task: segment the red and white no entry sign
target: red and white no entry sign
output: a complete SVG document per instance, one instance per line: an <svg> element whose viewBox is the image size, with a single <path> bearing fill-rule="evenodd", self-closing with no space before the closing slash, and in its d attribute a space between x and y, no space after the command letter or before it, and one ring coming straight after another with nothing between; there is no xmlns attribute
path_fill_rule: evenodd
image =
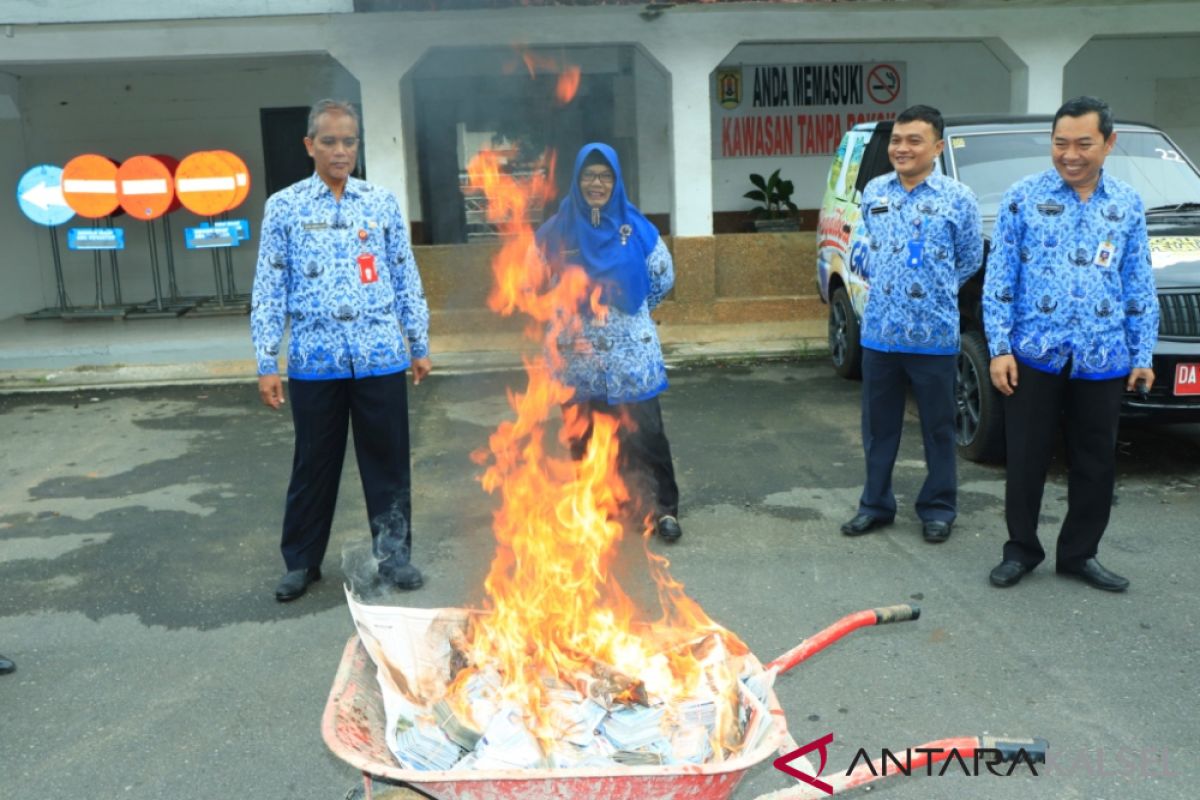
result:
<svg viewBox="0 0 1200 800"><path fill-rule="evenodd" d="M122 208L133 217L144 220L156 219L169 211L175 200L173 175L167 164L153 156L137 155L123 162L117 172L117 185L119 201Z"/></svg>
<svg viewBox="0 0 1200 800"><path fill-rule="evenodd" d="M225 210L230 210L242 204L248 195L250 190L249 170L244 161L238 155L226 150L210 151L225 159L234 169L234 177L237 191L230 207Z"/></svg>
<svg viewBox="0 0 1200 800"><path fill-rule="evenodd" d="M119 203L117 189L117 164L104 156L93 154L84 154L74 158L64 166L62 177L62 194L68 205L80 216L92 219L107 217L115 211Z"/></svg>
<svg viewBox="0 0 1200 800"><path fill-rule="evenodd" d="M213 151L194 152L182 160L175 172L176 193L183 206L199 216L214 216L232 208L239 191L237 180L237 167L226 158Z"/></svg>

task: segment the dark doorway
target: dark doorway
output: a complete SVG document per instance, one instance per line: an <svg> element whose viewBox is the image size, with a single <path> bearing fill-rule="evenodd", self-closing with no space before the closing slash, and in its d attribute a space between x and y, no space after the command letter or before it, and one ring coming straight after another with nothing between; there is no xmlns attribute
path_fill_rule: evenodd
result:
<svg viewBox="0 0 1200 800"><path fill-rule="evenodd" d="M303 141L306 135L309 106L260 109L260 122L262 134L266 192L268 196L312 175L314 170L313 161L308 155ZM354 173L355 177L365 178L365 155L360 144L358 165Z"/></svg>
<svg viewBox="0 0 1200 800"><path fill-rule="evenodd" d="M566 192L575 153L584 142L604 141L614 146L622 160L627 188L637 184L635 123L620 126L631 133L616 136L616 81L630 71L629 58L616 58L609 72L583 73L574 100L564 106L554 101L558 74L530 74L524 69L506 70L488 63L489 56L499 62L512 57L511 53L482 54L445 51L432 54L418 69L413 81L415 107L420 109L415 122L420 163L420 192L425 244L451 244L486 240L497 235L486 222L478 187L468 186L467 165L480 147L492 147L506 154L505 170L517 176L549 171L547 150L558 154L555 175L559 199ZM546 209L532 209L528 222L535 226L557 208L557 200ZM475 69L456 68L456 62L471 63Z"/></svg>

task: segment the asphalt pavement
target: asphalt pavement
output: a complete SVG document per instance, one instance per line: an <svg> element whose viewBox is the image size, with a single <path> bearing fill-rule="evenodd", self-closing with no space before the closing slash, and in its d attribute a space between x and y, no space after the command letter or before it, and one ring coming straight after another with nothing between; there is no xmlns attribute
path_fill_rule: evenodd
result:
<svg viewBox="0 0 1200 800"><path fill-rule="evenodd" d="M1042 567L1010 591L987 585L1004 538L1002 468L962 462L959 522L945 545L923 543L912 507L924 472L918 423L910 413L895 477L902 509L891 529L850 540L837 529L854 511L862 477L858 383L839 380L821 360L706 364L675 368L662 405L679 475L684 536L677 545L648 544L671 558L673 573L708 611L767 661L850 611L905 602L921 605L921 620L858 631L779 679L776 689L792 733L801 744L833 732L826 774L846 770L861 747L872 755L954 735L1041 736L1050 741L1052 764L1035 777L1024 768L1011 775L899 777L875 786L895 800L1195 798L1200 771L1187 754L1200 729L1196 660L1200 636L1195 610L1200 482L1200 426L1122 429L1117 503L1099 558L1133 582L1127 594L1105 594ZM340 553L366 541L365 508L350 453L323 580L295 603L278 604L271 593L282 570L277 537L291 455L291 420L260 406L252 382L2 395L0 404L0 652L18 662L17 673L0 677L0 799L18 800L144 799L337 800L356 783L357 771L331 754L320 737L320 717L343 647L353 630L342 592ZM434 376L411 392L416 561L426 573L426 587L401 599L411 606L475 605L494 549L489 520L496 501L482 490L471 454L508 413L504 389L525 385L516 371ZM753 769L732 797L747 800L794 783L766 762ZM1046 489L1044 541L1051 542L1065 510L1066 487L1060 460ZM621 558L635 598L654 597L638 580L643 543L631 535Z"/></svg>

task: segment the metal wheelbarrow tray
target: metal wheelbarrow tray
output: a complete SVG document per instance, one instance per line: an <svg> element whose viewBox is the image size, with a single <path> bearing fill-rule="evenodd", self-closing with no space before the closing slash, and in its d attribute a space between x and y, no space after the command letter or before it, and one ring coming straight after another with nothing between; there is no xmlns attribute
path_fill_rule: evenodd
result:
<svg viewBox="0 0 1200 800"><path fill-rule="evenodd" d="M756 747L721 762L706 763L606 768L420 771L401 767L385 744L384 729L385 715L373 663L355 634L347 643L321 721L323 737L334 754L363 773L367 799L371 797L371 778L407 785L438 800L703 800L726 800L749 769L776 754L788 753L798 747L787 731L785 716L772 689L767 700L770 728ZM909 604L851 613L763 667L783 673L859 627L918 619L919 609ZM811 787L795 787L771 795L796 799L810 796ZM863 780L839 780L834 793L870 781L873 776L863 776ZM975 738L947 740L967 744L979 741Z"/></svg>

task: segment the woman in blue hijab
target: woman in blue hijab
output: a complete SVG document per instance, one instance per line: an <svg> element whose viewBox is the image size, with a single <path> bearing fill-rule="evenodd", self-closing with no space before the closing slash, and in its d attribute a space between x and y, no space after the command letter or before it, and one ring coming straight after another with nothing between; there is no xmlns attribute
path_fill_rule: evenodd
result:
<svg viewBox="0 0 1200 800"><path fill-rule="evenodd" d="M608 308L602 319L593 316L585 303L579 310L579 324L560 336L558 344L565 363L559 379L576 390L570 403L579 405L589 419L593 411L621 418L620 443L622 473L633 496L655 500L656 533L666 542L675 542L682 534L678 521L678 492L669 444L664 431L658 397L668 386L660 342L650 313L674 286L673 260L654 225L627 199L618 157L608 144L585 144L576 157L570 191L555 214L537 232L538 245L546 261L557 268L580 266L600 290L600 302ZM572 445L573 456L582 459L591 429Z"/></svg>

